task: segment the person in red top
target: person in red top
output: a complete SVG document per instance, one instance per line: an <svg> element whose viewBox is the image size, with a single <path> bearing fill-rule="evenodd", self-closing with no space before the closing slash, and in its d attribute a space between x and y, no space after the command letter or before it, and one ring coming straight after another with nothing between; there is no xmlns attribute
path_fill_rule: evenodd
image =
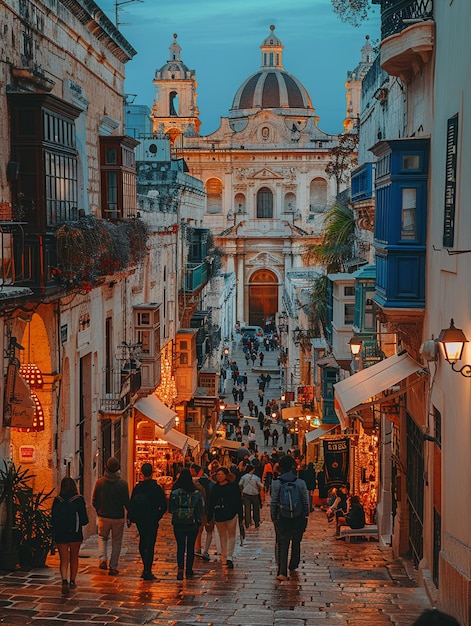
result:
<svg viewBox="0 0 471 626"><path fill-rule="evenodd" d="M262 477L262 481L266 493L270 493L274 470L273 471L273 466L267 455L266 456Z"/></svg>

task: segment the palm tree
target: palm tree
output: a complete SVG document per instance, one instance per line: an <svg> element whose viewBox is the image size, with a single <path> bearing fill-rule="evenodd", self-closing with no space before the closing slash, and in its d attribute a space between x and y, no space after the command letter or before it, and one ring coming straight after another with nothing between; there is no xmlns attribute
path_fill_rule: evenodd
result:
<svg viewBox="0 0 471 626"><path fill-rule="evenodd" d="M311 294L314 326L317 326L320 337L324 338L324 330L327 318L327 274L341 270L344 262L353 257L353 248L355 228L354 212L349 205L345 203L338 202L326 213L325 228L322 242L309 248L308 253L310 259L324 266L326 274L321 274L315 279Z"/></svg>
<svg viewBox="0 0 471 626"><path fill-rule="evenodd" d="M333 272L340 271L344 262L352 257L353 253L353 248L355 228L355 221L353 211L349 205L338 202L326 213L325 228L322 242L313 246L308 249L308 254L311 259L324 266L327 272Z"/></svg>

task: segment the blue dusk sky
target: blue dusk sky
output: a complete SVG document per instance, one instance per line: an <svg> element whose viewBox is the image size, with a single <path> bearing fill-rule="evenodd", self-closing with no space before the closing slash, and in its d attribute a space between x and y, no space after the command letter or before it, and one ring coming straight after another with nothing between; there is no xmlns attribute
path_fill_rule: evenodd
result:
<svg viewBox="0 0 471 626"><path fill-rule="evenodd" d="M134 103L152 106L154 95L153 77L169 58L169 49L175 32L182 50L181 59L191 69L196 71L198 97L197 102L202 123L200 133L204 135L214 132L219 126L221 117L227 116L235 93L244 80L260 69L261 59L260 45L270 32L270 24L276 25L275 33L284 46L283 55L283 69L298 78L308 91L319 119L319 128L329 133L343 132L342 124L346 115L345 84L347 72L354 69L361 59L360 51L368 34L373 45L378 43L380 35L380 20L378 6L371 10L369 19L358 28L341 21L333 11L330 0L139 0L125 2L118 0L121 4L119 12L120 30L138 53L133 60L126 64L126 94L137 94ZM111 20L115 23L115 0L96 0Z"/></svg>

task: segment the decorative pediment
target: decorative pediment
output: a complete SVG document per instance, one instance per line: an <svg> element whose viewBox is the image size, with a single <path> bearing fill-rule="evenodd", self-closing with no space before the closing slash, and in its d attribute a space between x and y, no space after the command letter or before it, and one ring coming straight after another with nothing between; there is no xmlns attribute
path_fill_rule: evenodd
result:
<svg viewBox="0 0 471 626"><path fill-rule="evenodd" d="M283 176L279 174L268 168L263 168L263 169L256 171L250 176L248 177L255 179L261 180L261 179L265 180L270 179L276 179L278 180L283 179Z"/></svg>
<svg viewBox="0 0 471 626"><path fill-rule="evenodd" d="M266 252L263 252L256 255L247 261L247 266L258 267L271 267L276 266L283 265L283 260Z"/></svg>

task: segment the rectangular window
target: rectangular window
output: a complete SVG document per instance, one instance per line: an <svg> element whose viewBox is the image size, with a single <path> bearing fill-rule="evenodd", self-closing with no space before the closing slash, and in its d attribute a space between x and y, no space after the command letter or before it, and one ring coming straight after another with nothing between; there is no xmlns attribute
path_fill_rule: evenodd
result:
<svg viewBox="0 0 471 626"><path fill-rule="evenodd" d="M112 219L118 217L118 177L117 172L107 172L107 182L106 197L107 217Z"/></svg>
<svg viewBox="0 0 471 626"><path fill-rule="evenodd" d="M364 329L373 329L375 326L374 303L371 298L366 298L365 310Z"/></svg>
<svg viewBox="0 0 471 626"><path fill-rule="evenodd" d="M106 164L117 164L117 149L115 148L108 148L107 147L105 155L106 153L105 160Z"/></svg>
<svg viewBox="0 0 471 626"><path fill-rule="evenodd" d="M141 346L141 352L145 355L149 355L150 351L150 336L151 330L145 330L137 329L137 341Z"/></svg>
<svg viewBox="0 0 471 626"><path fill-rule="evenodd" d="M353 286L345 286L344 289L344 295L347 296L354 296L355 294L355 287Z"/></svg>
<svg viewBox="0 0 471 626"><path fill-rule="evenodd" d="M455 212L456 202L456 180L457 166L458 116L456 115L448 120L446 154L446 167L444 215L443 242L443 247L454 247Z"/></svg>
<svg viewBox="0 0 471 626"><path fill-rule="evenodd" d="M402 188L402 216L401 239L406 240L414 240L417 238L416 225L416 204L417 189L413 188Z"/></svg>
<svg viewBox="0 0 471 626"><path fill-rule="evenodd" d="M419 155L403 155L402 160L402 169L405 170L418 170L420 165L420 159Z"/></svg>
<svg viewBox="0 0 471 626"><path fill-rule="evenodd" d="M350 326L354 324L354 305L353 303L351 304L344 304L344 325L346 326Z"/></svg>

